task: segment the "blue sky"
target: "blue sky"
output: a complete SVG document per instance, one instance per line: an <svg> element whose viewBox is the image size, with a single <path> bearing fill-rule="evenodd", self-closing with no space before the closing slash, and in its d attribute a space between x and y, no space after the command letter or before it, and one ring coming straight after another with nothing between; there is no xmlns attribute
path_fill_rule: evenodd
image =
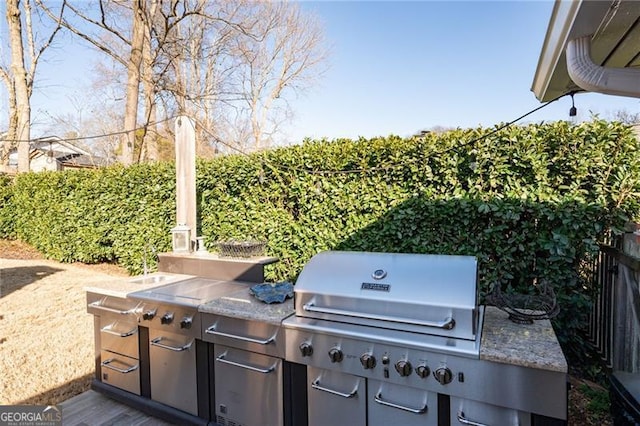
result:
<svg viewBox="0 0 640 426"><path fill-rule="evenodd" d="M513 119L540 105L530 89L553 5L553 1L523 1L371 2L309 1L301 3L304 8L314 12L324 21L328 40L333 49L330 68L321 84L295 103L297 120L290 133L294 140L302 136L319 137L369 137L392 134L405 136L433 126L460 127L490 126ZM590 110L604 117L622 109L635 113L640 112L640 100L594 94L583 94L575 96L580 118L590 118ZM565 98L526 118L534 122L567 119L571 99Z"/></svg>
<svg viewBox="0 0 640 426"><path fill-rule="evenodd" d="M303 138L371 137L392 134L407 136L434 126L459 127L491 126L511 120L540 105L530 89L553 5L553 1L415 1L411 2L353 1L302 1L303 9L316 14L323 23L330 50L329 68L319 84L291 103L294 110L294 122L286 128L282 143L300 142ZM37 123L46 118L46 112L56 114L71 107L65 104L67 95L90 84L92 53L76 42L65 48L64 59L42 62L32 105L33 120ZM592 111L607 119L616 111L624 109L632 113L640 113L640 100L594 94L580 94L575 97L580 119L588 119ZM565 98L525 119L534 122L567 119L571 99ZM6 110L0 105L0 126L6 122ZM67 35L60 43L70 43ZM39 136L36 125L34 136Z"/></svg>

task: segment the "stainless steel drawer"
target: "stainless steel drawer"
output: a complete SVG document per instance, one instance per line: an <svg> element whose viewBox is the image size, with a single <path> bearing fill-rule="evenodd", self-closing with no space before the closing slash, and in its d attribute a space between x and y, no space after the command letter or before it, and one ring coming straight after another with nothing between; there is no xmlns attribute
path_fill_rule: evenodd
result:
<svg viewBox="0 0 640 426"><path fill-rule="evenodd" d="M286 345L284 344L285 332L279 325L258 321L254 321L228 317L211 314L202 314L202 336L203 340L214 343L263 354L284 358Z"/></svg>
<svg viewBox="0 0 640 426"><path fill-rule="evenodd" d="M105 315L114 315L137 320L137 316L141 313L141 305L137 302L125 298L119 297L102 295L102 294L87 292L87 312L98 316Z"/></svg>
<svg viewBox="0 0 640 426"><path fill-rule="evenodd" d="M121 320L111 314L110 316L101 316L99 328L100 334L100 342L101 350L106 350L134 358L139 358L139 350L138 327L137 322L129 320Z"/></svg>
<svg viewBox="0 0 640 426"><path fill-rule="evenodd" d="M140 377L139 360L107 351L101 351L101 378L102 382L135 394L140 396Z"/></svg>

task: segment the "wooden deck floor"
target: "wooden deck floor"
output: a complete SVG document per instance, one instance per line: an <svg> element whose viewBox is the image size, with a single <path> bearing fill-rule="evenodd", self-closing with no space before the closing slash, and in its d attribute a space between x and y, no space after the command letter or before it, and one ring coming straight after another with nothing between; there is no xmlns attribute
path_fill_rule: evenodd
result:
<svg viewBox="0 0 640 426"><path fill-rule="evenodd" d="M63 425L73 426L163 426L172 424L155 417L150 416L135 409L115 401L95 391L91 390L74 397L58 405L62 411Z"/></svg>

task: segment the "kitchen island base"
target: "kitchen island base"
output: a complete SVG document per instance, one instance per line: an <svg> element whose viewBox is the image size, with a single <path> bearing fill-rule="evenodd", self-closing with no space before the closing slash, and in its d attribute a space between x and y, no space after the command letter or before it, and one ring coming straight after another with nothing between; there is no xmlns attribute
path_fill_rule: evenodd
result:
<svg viewBox="0 0 640 426"><path fill-rule="evenodd" d="M133 394L97 380L91 382L91 389L104 395L116 401L131 407L144 413L178 425L201 426L210 424L208 420L198 417L165 405L147 398Z"/></svg>

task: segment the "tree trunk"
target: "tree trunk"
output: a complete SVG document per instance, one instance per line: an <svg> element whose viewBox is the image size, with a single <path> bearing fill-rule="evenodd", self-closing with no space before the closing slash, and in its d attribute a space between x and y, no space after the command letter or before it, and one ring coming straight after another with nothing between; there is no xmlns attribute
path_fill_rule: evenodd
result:
<svg viewBox="0 0 640 426"><path fill-rule="evenodd" d="M129 165L133 163L135 142L135 132L137 120L140 77L140 67L143 55L142 53L144 40L144 0L132 0L133 12L133 21L130 57L127 66L126 104L125 106L124 129L126 132L122 149L122 164Z"/></svg>
<svg viewBox="0 0 640 426"><path fill-rule="evenodd" d="M142 143L142 147L145 151L141 158L144 161L157 161L159 158L158 146L157 117L157 111L155 101L156 88L153 79L153 63L151 39L151 31L145 31L142 67L142 75L145 115L146 119L145 121L147 126L145 131ZM157 3L153 3L149 12L149 19L152 24L154 17L156 11Z"/></svg>
<svg viewBox="0 0 640 426"><path fill-rule="evenodd" d="M9 117L8 130L5 137L7 139L1 144L0 163L0 170L8 171L9 161L9 155L11 150L15 145L15 141L17 138L17 130L16 132L17 125L16 120L17 116L15 94L15 90L8 90L8 107Z"/></svg>
<svg viewBox="0 0 640 426"><path fill-rule="evenodd" d="M22 28L20 14L19 0L7 0L6 15L8 25L11 56L11 69L12 81L15 91L15 106L16 110L15 129L15 139L17 140L18 168L18 172L29 172L30 132L30 104L27 78L27 74L24 63L24 49L22 39Z"/></svg>

